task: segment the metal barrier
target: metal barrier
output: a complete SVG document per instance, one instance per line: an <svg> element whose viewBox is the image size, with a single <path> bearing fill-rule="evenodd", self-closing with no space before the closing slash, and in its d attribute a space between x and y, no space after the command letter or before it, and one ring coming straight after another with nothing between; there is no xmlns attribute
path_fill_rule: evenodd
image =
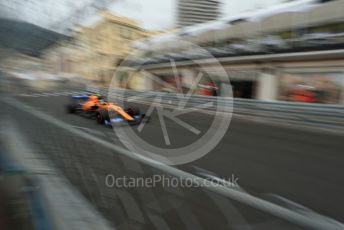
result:
<svg viewBox="0 0 344 230"><path fill-rule="evenodd" d="M208 103L215 105L204 109L208 111L214 111L216 106L216 111L227 112L232 112L236 115L254 119L268 120L269 122L300 125L308 127L319 128L342 132L344 131L344 107L339 105L317 104L273 101L264 101L252 99L244 99L220 97L215 97L195 95L192 96L188 99L175 93L170 93L149 91L141 92L116 88L109 91L108 89L101 89L93 87L89 87L87 90L91 92L98 92L103 94L121 98L127 101L142 103L151 103L155 98L160 97L162 106L173 107L178 107L179 103L185 103L186 108L191 108Z"/></svg>
<svg viewBox="0 0 344 230"><path fill-rule="evenodd" d="M11 119L4 119L1 124L7 123L8 127L1 130L0 135L0 178L0 202L5 201L10 208L4 211L0 210L0 215L9 216L10 223L19 227L7 226L7 229L47 230L56 229L62 230L66 229L70 230L75 229L99 229L108 230L113 229L108 222L65 178L59 169L55 168L48 156L54 150L61 151L56 146L48 151L42 149L43 144L34 145L22 132ZM35 140L43 140L45 144L47 139L40 137ZM40 128L38 133L44 132L44 135L49 135ZM30 128L31 132L35 132L34 128ZM2 228L0 220L0 230ZM1 195L5 195L4 199Z"/></svg>
<svg viewBox="0 0 344 230"><path fill-rule="evenodd" d="M1 192L7 197L7 202L11 202L7 205L10 207L13 206L17 208L11 211L20 213L15 219L6 221L8 222L18 222L27 229L46 230L50 230L54 228L49 215L41 191L41 190L37 182L30 176L28 172L11 160L2 154L0 154L0 175L2 178ZM9 228L14 226L5 226Z"/></svg>

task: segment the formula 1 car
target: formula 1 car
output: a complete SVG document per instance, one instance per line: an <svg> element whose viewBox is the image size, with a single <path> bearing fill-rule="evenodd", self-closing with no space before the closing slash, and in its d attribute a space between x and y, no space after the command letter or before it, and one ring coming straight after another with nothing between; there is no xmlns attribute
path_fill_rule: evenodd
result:
<svg viewBox="0 0 344 230"><path fill-rule="evenodd" d="M90 118L96 119L99 124L104 124L110 126L120 123L121 124L137 125L144 121L147 122L149 121L148 117L145 117L145 114L141 114L138 108L129 107L125 109L118 105L114 103L110 103L103 99L102 95L96 94L91 95L76 95L71 97L71 102L65 106L68 113L74 113L84 115Z"/></svg>

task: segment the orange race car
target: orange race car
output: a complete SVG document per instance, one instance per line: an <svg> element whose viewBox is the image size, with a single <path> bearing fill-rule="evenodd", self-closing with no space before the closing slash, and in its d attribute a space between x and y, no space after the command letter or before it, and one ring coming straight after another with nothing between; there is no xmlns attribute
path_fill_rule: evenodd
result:
<svg viewBox="0 0 344 230"><path fill-rule="evenodd" d="M76 95L71 97L71 103L67 104L66 109L68 113L74 113L81 114L87 116L91 118L95 118L99 124L112 125L116 123L123 123L127 124L132 125L138 124L144 121L148 123L148 117L145 117L145 114L141 114L139 109L131 107L125 109L120 106L116 104L107 102L100 94L95 94L91 95Z"/></svg>

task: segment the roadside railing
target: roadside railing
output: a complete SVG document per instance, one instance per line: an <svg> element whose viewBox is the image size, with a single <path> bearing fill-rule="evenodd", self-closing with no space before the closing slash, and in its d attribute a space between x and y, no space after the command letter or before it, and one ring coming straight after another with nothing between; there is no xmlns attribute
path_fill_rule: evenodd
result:
<svg viewBox="0 0 344 230"><path fill-rule="evenodd" d="M29 132L19 129L13 124L10 118L3 123L10 124L0 132L0 204L4 204L0 209L0 229L52 230L100 229L105 230L113 229L111 225L87 199L68 181L63 173L67 173L66 168L72 169L74 177L81 181L76 167L67 167L65 163L60 163L67 161L65 156L60 155L66 153L70 154L71 147L62 149L58 147L61 143L54 139L53 131L49 128L43 129L41 126L35 140L28 138L28 136L34 136L35 128L31 127ZM58 157L61 161L55 165L51 162L53 158L56 163L56 151L60 154ZM78 160L74 161L70 159L69 164L80 164ZM84 152L86 151L79 148L72 151ZM65 135L55 135L55 137L61 137ZM51 144L48 144L48 139L52 140ZM40 125L36 122L36 128ZM41 140L44 143L36 143ZM48 150L43 148L48 146ZM49 137L47 139L42 136ZM33 144L34 141L37 145Z"/></svg>
<svg viewBox="0 0 344 230"><path fill-rule="evenodd" d="M0 226L6 229L16 228L13 226L22 226L29 230L53 230L53 225L49 213L45 204L46 202L42 196L39 184L32 178L28 172L11 160L8 159L4 154L0 154L0 177L2 177L0 185L0 193L4 203L8 206L7 213L12 215L5 216L1 216L9 226Z"/></svg>

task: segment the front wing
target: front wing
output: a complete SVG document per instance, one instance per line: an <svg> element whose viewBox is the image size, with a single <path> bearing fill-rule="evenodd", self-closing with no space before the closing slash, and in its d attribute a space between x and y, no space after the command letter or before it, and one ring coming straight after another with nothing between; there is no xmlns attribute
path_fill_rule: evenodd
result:
<svg viewBox="0 0 344 230"><path fill-rule="evenodd" d="M146 114L143 114L139 115L133 116L134 120L133 121L129 121L121 117L110 118L110 120L109 121L105 120L105 125L109 126L120 125L137 125L144 121L145 116L146 117L145 121L148 122L149 118L148 120L146 116L144 115Z"/></svg>

